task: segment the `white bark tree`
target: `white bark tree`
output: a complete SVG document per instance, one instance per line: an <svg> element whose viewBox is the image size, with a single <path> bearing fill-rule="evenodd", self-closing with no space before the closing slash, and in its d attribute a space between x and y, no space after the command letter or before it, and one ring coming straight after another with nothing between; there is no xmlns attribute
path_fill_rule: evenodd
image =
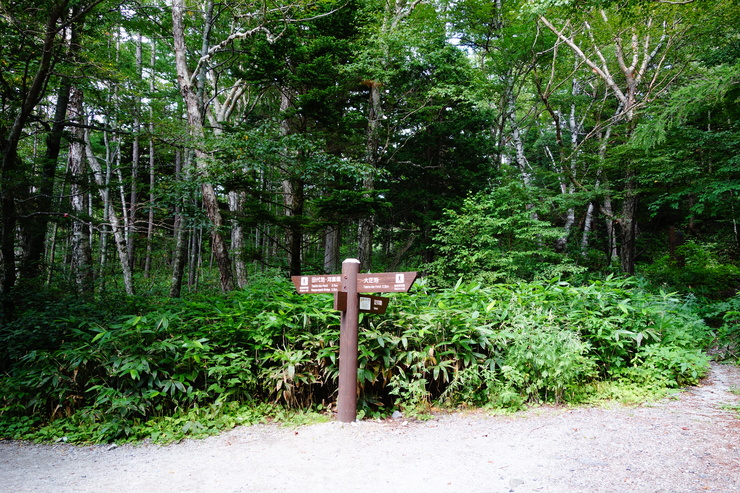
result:
<svg viewBox="0 0 740 493"><path fill-rule="evenodd" d="M87 128L84 132L84 144L87 161L92 171L104 209L104 217L109 221L122 271L125 291L130 295L134 295L134 289L131 265L127 243L123 225L112 203L110 195L109 179L105 176L101 165L94 153L90 139L90 132Z"/></svg>
<svg viewBox="0 0 740 493"><path fill-rule="evenodd" d="M72 132L72 138L69 145L68 160L71 180L70 197L72 214L71 261L71 270L77 292L81 294L92 293L93 284L92 257L88 225L90 220L84 222L81 218L87 214L86 206L87 180L84 150L82 125L84 121L83 114L83 92L75 86L72 90L68 111L68 120L76 125Z"/></svg>
<svg viewBox="0 0 740 493"><path fill-rule="evenodd" d="M556 35L559 41L569 47L575 55L580 60L603 82L614 99L618 108L617 112L611 119L594 129L586 138L595 136L607 126L623 124L625 134L621 137L627 141L635 127L639 110L651 102L675 80L681 69L680 63L670 58L674 48L682 38L688 28L670 6L662 5L651 10L649 16L629 18L616 9L591 9L576 21L569 19L556 26L556 22L543 15L539 15L539 22ZM638 196L635 167L628 161L624 166L621 213L615 219L621 229L620 259L622 270L628 273L634 273L637 205Z"/></svg>
<svg viewBox="0 0 740 493"><path fill-rule="evenodd" d="M199 59L195 69L191 70L188 64L188 52L185 40L185 30L184 19L186 8L184 0L173 0L172 4L173 34L174 48L177 76L181 94L186 107L188 128L189 133L193 141L196 168L202 175L207 175L207 165L208 157L203 148L203 140L205 136L202 103L198 96L196 79L200 76L208 57ZM219 207L218 198L213 184L204 182L201 186L204 207L207 215L212 224L211 237L211 246L219 269L222 291L229 291L233 289L233 276L228 249L222 233L223 220Z"/></svg>

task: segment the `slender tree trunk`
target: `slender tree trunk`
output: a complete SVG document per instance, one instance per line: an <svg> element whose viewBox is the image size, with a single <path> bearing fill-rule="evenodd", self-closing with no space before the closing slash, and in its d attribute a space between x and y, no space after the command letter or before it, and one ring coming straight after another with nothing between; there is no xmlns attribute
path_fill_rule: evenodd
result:
<svg viewBox="0 0 740 493"><path fill-rule="evenodd" d="M635 179L634 173L630 171L627 176L624 191L624 197L622 203L622 212L620 220L621 242L620 258L622 271L629 274L634 274L635 270L636 217L637 205L637 197Z"/></svg>
<svg viewBox="0 0 740 493"><path fill-rule="evenodd" d="M50 236L50 244L46 254L46 264L48 265L47 274L47 279L46 284L50 286L54 273L55 267L61 263L63 267L65 263L64 257L61 262L57 262L57 255L56 255L60 222L56 221L52 223L52 230ZM60 210L64 201L70 196L66 191L67 187L67 180L70 174L69 171L69 160L67 159L64 172L62 175L64 177L60 187L60 193L55 197L56 205L54 206L56 210Z"/></svg>
<svg viewBox="0 0 740 493"><path fill-rule="evenodd" d="M186 229L184 223L184 219L182 215L182 207L179 205L175 207L174 221L173 226L175 243L172 258L172 272L170 282L169 296L173 298L177 298L181 296L181 292L187 252ZM175 151L175 174L178 181L182 181L183 167L189 170L189 163L182 164L183 159L181 150ZM189 162L189 157L185 159ZM182 199L183 202L187 199Z"/></svg>
<svg viewBox="0 0 740 493"><path fill-rule="evenodd" d="M602 211L604 212L605 220L605 227L607 234L607 255L610 263L615 263L620 257L616 237L615 218L611 196L607 195L603 200Z"/></svg>
<svg viewBox="0 0 740 493"><path fill-rule="evenodd" d="M403 256L411 247L417 238L416 234L410 234L407 238L406 242L403 246L399 247L394 256L392 261L389 266L389 270L396 270Z"/></svg>
<svg viewBox="0 0 740 493"><path fill-rule="evenodd" d="M47 256L46 254L48 268L46 278L46 284L50 286L53 275L55 262L56 252L57 235L58 229L58 223L54 222L52 225L50 238L49 242L50 244L47 250Z"/></svg>
<svg viewBox="0 0 740 493"><path fill-rule="evenodd" d="M575 103L572 103L570 109L568 120L568 128L570 136L570 149L571 153L570 170L571 176L575 176L577 171L577 161L578 155L577 150L580 136L582 132L582 126L577 117L576 108ZM571 229L575 222L575 211L573 207L569 207L566 212L566 221L564 225L564 235L557 240L557 247L561 250L565 250ZM561 172L561 192L565 195L571 195L575 192L575 188L570 180L565 180ZM572 81L571 90L571 95L575 98L579 96L581 92L579 80L574 77ZM588 207L592 207L590 203Z"/></svg>
<svg viewBox="0 0 740 493"><path fill-rule="evenodd" d="M514 159L523 183L525 187L529 188L532 184L533 179L530 165L526 157L524 150L524 144L516 114L516 99L514 91L514 79L512 74L508 74L507 79L505 93L506 109L508 122L511 134L511 140L514 150Z"/></svg>
<svg viewBox="0 0 740 493"><path fill-rule="evenodd" d="M105 288L106 278L104 274L107 261L107 251L109 234L112 229L110 226L110 212L112 207L110 191L112 175L112 169L111 160L115 153L111 150L111 146L107 131L103 134L106 152L105 159L105 169L102 178L105 190L105 195L103 196L103 219L104 223L101 228L101 246L99 270L101 278L99 285L100 292L103 292ZM91 163L92 168L98 162L93 160L94 156L87 158ZM85 142L89 153L90 151L90 144Z"/></svg>
<svg viewBox="0 0 740 493"><path fill-rule="evenodd" d="M237 218L231 219L231 243L232 257L234 261L234 268L236 280L236 284L241 290L248 285L248 276L246 263L244 259L245 240L244 229ZM245 194L241 191L231 191L228 196L229 200L229 209L232 214L239 216L243 214L244 208Z"/></svg>
<svg viewBox="0 0 740 493"><path fill-rule="evenodd" d="M155 185L156 173L154 154L154 141L150 139L149 144L149 151L150 155L149 160L149 206L147 222L147 232L146 253L144 271L145 278L149 278L151 273L154 231L154 219L155 197Z"/></svg>
<svg viewBox="0 0 740 493"><path fill-rule="evenodd" d="M187 257L187 240L186 231L181 221L178 221L175 231L174 237L175 241L172 265L172 272L170 284L169 296L173 298L179 298L181 294L182 285Z"/></svg>
<svg viewBox="0 0 740 493"><path fill-rule="evenodd" d="M188 253L188 262L189 266L188 285L194 293L197 289L199 274L199 270L202 264L202 245L203 239L202 228L198 227L190 230Z"/></svg>
<svg viewBox="0 0 740 493"><path fill-rule="evenodd" d="M289 275L294 276L301 275L302 267L302 257L303 231L302 218L304 211L304 183L293 170L285 169L281 183L285 215L286 216L285 227L286 248L288 253L288 264ZM291 89L284 87L281 91L281 100L280 111L284 116L291 104ZM281 132L284 137L294 132L289 118L284 117L281 123ZM300 159L300 155L296 154L294 159Z"/></svg>
<svg viewBox="0 0 740 493"><path fill-rule="evenodd" d="M122 272L125 291L129 295L134 295L134 290L133 279L128 252L127 244L124 232L124 228L121 223L110 199L110 189L103 173L99 162L93 153L89 134L89 130L85 130L84 135L85 147L87 154L87 160L92 170L99 192L100 198L106 208L114 238Z"/></svg>
<svg viewBox="0 0 740 493"><path fill-rule="evenodd" d="M115 165L114 167L117 180L118 180L118 193L121 204L122 222L124 232L126 248L128 253L129 236L132 233L129 213L130 209L127 205L125 183L123 175L121 159L122 157L121 140L120 136L115 135L113 141L115 148L113 153Z"/></svg>
<svg viewBox="0 0 740 493"><path fill-rule="evenodd" d="M72 130L72 139L69 146L69 163L71 179L71 189L70 196L73 219L72 226L72 244L71 269L76 291L80 294L88 294L93 291L92 258L89 233L87 225L81 218L87 214L85 199L87 183L84 154L84 137L82 128L78 127ZM81 90L73 88L70 98L69 111L69 120L80 125L83 121L83 95Z"/></svg>
<svg viewBox="0 0 740 493"><path fill-rule="evenodd" d="M581 241L581 255L584 256L587 254L589 244L589 240L593 226L594 213L595 207L593 202L589 202L586 212L585 216L583 229Z"/></svg>
<svg viewBox="0 0 740 493"><path fill-rule="evenodd" d="M301 275L302 265L302 256L303 228L301 224L301 217L304 212L304 184L301 180L295 179L285 179L282 183L285 205L285 212L289 219L286 236L289 255L289 275L294 276Z"/></svg>
<svg viewBox="0 0 740 493"><path fill-rule="evenodd" d="M338 225L330 225L325 229L324 252L324 260L323 264L324 272L328 274L335 273L339 270L340 263L339 260L340 236L340 229Z"/></svg>
<svg viewBox="0 0 740 493"><path fill-rule="evenodd" d="M146 252L144 272L145 278L149 278L151 270L154 227L155 186L155 150L153 137L154 133L154 117L153 106L149 107L149 132L150 136L149 141L149 205L147 227L147 237ZM151 59L150 63L152 74L149 84L150 97L154 96L155 87L154 83L155 79L155 75L154 68L156 64L156 43L152 40L151 47Z"/></svg>
<svg viewBox="0 0 740 493"><path fill-rule="evenodd" d="M134 110L133 127L133 138L131 168L131 182L129 198L129 232L127 236L127 248L130 265L130 268L133 272L135 265L136 253L135 249L136 239L138 204L138 183L140 152L140 138L139 134L141 129L140 112L141 102L141 98L137 96ZM142 39L140 34L137 39L135 52L136 72L139 80L143 72L142 67Z"/></svg>
<svg viewBox="0 0 740 493"><path fill-rule="evenodd" d="M731 189L730 194L730 203L731 207L732 217L733 230L736 244L739 249L740 247L740 237L735 207L735 193Z"/></svg>
<svg viewBox="0 0 740 493"><path fill-rule="evenodd" d="M103 198L103 223L100 227L100 245L98 269L99 291L101 293L105 291L105 281L106 277L105 272L108 252L107 251L108 243L110 216L109 218L110 202L110 194L106 192ZM104 186L109 187L109 181Z"/></svg>
<svg viewBox="0 0 740 493"><path fill-rule="evenodd" d="M372 169L368 174L364 176L362 186L366 197L370 198L374 192L374 170L379 166L379 139L382 116L381 83L376 81L368 81L367 84L370 89L368 123L366 134L366 142L365 159ZM373 240L375 225L375 214L371 210L368 215L360 219L358 227L358 256L361 271L369 271L372 267Z"/></svg>

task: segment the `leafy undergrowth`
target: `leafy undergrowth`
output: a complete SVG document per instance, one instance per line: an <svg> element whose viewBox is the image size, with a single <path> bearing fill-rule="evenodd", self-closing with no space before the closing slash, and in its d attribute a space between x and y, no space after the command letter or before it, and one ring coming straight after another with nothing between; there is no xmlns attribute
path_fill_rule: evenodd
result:
<svg viewBox="0 0 740 493"><path fill-rule="evenodd" d="M239 425L271 420L285 422L326 419L337 395L339 318L328 295L298 296L289 281L262 278L243 291L188 301L152 300L137 313L97 320L93 317L62 317L52 309L49 318L34 312L1 329L0 344L5 343L4 361L10 361L0 387L0 437L95 442L142 440L169 441L212 434ZM714 336L689 305L670 293L650 293L631 280L608 278L583 287L556 281L487 286L458 283L454 288L436 289L420 282L411 294L393 295L386 315L362 318L359 337L359 416L384 417L396 410L420 417L433 406L454 408L474 406L513 410L540 403L590 404L607 399L631 404L664 395L666 390L696 383L708 370L708 357L703 352ZM37 331L52 335L39 345L30 335Z"/></svg>

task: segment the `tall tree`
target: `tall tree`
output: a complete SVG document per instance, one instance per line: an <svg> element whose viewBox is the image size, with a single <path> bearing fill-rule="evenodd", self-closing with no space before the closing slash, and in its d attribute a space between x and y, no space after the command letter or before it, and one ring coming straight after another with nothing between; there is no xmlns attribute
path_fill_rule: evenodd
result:
<svg viewBox="0 0 740 493"><path fill-rule="evenodd" d="M604 8L594 7L583 10L579 16L561 21L559 27L548 15L539 15L539 21L554 34L604 83L615 102L613 116L601 124L605 126L621 125L621 139L629 140L638 120L639 113L674 82L687 62L687 57L682 57L679 48L686 50L689 31L697 19L687 15L687 6L657 2L649 5L639 3ZM622 163L620 176L622 203L620 216L614 218L619 225L621 233L620 262L623 271L633 274L635 269L638 197L636 166L628 159ZM597 136L598 128L590 133Z"/></svg>
<svg viewBox="0 0 740 493"><path fill-rule="evenodd" d="M93 271L89 229L90 217L87 204L89 183L88 184L84 147L84 137L83 92L75 86L70 97L69 114L69 121L75 125L70 143L68 156L71 181L70 197L72 214L71 271L78 294L91 294L93 286Z"/></svg>
<svg viewBox="0 0 740 493"><path fill-rule="evenodd" d="M18 153L20 143L24 137L35 110L46 94L56 65L65 53L64 49L66 29L81 20L103 0L75 3L70 0L48 0L37 2L29 8L25 3L4 1L0 5L0 23L6 42L2 48L2 57L7 62L0 76L0 89L3 93L2 112L4 116L0 122L0 148L2 156L0 164L0 275L0 294L3 298L3 313L5 317L12 317L14 303L11 297L11 291L16 282L16 266L15 243L18 218L16 200L26 196L30 188L27 183L28 171Z"/></svg>
<svg viewBox="0 0 740 493"><path fill-rule="evenodd" d="M208 157L203 148L203 141L205 137L204 124L202 91L199 98L197 80L202 74L201 70L205 69L204 64L210 53L203 54L194 70L189 68L184 19L186 8L184 0L172 0L173 37L175 58L179 87L186 106L189 133L193 139L196 168L206 175ZM206 181L201 186L203 201L206 212L212 224L211 235L211 245L220 273L222 291L229 291L233 289L233 275L227 245L224 239L222 229L224 225L217 196L213 184ZM251 33L255 33L260 30L256 27ZM240 35L246 36L249 34L239 32ZM206 24L206 29L210 29L210 25Z"/></svg>

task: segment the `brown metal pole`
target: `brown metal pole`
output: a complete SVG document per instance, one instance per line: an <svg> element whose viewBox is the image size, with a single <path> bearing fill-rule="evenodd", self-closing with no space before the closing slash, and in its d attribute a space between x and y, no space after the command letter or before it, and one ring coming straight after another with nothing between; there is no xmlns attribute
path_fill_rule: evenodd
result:
<svg viewBox="0 0 740 493"><path fill-rule="evenodd" d="M340 422L352 422L356 420L357 395L358 335L359 311L357 300L357 275L359 271L360 261L356 259L346 259L342 264L342 290L347 293L347 303L346 310L341 313L339 366L338 409L337 417Z"/></svg>

